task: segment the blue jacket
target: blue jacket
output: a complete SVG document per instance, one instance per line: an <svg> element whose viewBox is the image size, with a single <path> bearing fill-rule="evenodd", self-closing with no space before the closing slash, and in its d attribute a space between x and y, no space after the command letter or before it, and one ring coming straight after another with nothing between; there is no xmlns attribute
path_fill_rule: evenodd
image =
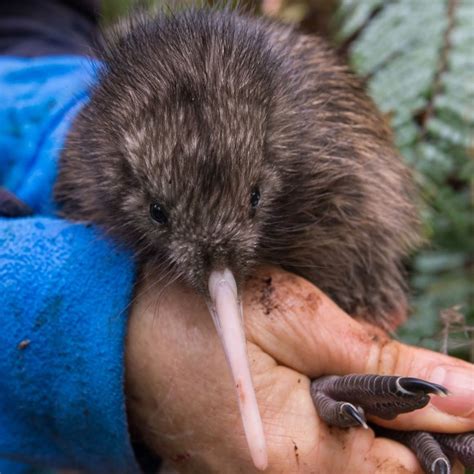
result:
<svg viewBox="0 0 474 474"><path fill-rule="evenodd" d="M77 56L56 56L31 59L0 57L0 183L26 202L37 214L32 218L0 219L0 473L5 474L29 471L21 462L40 467L67 467L102 473L138 473L127 427L124 392L124 341L127 313L134 280L134 267L130 255L105 238L95 229L56 218L52 194L59 153L68 129L76 113L88 98L88 91L96 76L97 64Z"/></svg>

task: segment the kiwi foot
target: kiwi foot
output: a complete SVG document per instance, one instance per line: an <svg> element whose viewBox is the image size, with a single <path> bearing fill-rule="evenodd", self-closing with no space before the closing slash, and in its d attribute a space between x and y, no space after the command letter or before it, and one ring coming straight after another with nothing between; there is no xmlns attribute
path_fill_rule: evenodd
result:
<svg viewBox="0 0 474 474"><path fill-rule="evenodd" d="M355 374L344 376L325 376L311 382L311 395L318 414L327 424L343 428L359 426L365 428L369 427L366 418L366 414L389 420L400 414L410 412L423 407L429 403L431 395L443 396L449 394L443 386L415 378L405 377ZM452 459L457 458L467 467L474 467L474 433L454 434L455 435L428 433L419 431L407 432L396 431L374 426L376 433L403 443L414 452L426 473L433 474L450 474Z"/></svg>

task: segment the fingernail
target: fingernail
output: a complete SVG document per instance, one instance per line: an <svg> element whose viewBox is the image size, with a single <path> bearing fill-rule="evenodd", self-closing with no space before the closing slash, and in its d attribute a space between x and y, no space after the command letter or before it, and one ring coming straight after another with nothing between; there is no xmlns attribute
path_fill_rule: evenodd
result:
<svg viewBox="0 0 474 474"><path fill-rule="evenodd" d="M447 397L432 397L431 401L433 405L444 412L451 414L455 416L466 417L474 416L474 369L468 368L461 368L457 366L444 366L436 367L429 378L430 381L442 385L448 389L449 393Z"/></svg>

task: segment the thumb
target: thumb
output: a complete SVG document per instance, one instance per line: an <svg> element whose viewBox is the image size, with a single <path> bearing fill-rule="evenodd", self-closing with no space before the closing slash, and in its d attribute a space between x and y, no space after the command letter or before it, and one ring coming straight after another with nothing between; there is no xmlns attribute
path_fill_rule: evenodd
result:
<svg viewBox="0 0 474 474"><path fill-rule="evenodd" d="M435 396L427 407L398 417L392 421L379 423L397 429L418 429L449 432L462 432L474 429L474 365L442 354L403 344L389 339L384 332L370 325L358 322L348 315L323 293L304 279L278 269L264 268L248 282L249 291L245 291L245 305L253 305L261 310L251 312L246 322L248 339L258 345L281 364L294 369L312 378L327 374L367 373L416 377L443 385L449 390L450 396L443 398Z"/></svg>

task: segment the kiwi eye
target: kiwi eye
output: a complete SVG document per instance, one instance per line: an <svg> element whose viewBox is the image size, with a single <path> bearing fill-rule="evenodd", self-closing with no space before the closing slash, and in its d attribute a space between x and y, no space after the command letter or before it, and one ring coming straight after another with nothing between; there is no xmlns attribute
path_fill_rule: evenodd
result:
<svg viewBox="0 0 474 474"><path fill-rule="evenodd" d="M161 224L165 224L168 222L168 218L166 213L164 209L160 204L155 202L150 205L150 215L154 221L155 221Z"/></svg>
<svg viewBox="0 0 474 474"><path fill-rule="evenodd" d="M256 188L252 190L250 199L250 203L252 207L252 208L256 208L258 205L260 201L260 193L258 188Z"/></svg>

